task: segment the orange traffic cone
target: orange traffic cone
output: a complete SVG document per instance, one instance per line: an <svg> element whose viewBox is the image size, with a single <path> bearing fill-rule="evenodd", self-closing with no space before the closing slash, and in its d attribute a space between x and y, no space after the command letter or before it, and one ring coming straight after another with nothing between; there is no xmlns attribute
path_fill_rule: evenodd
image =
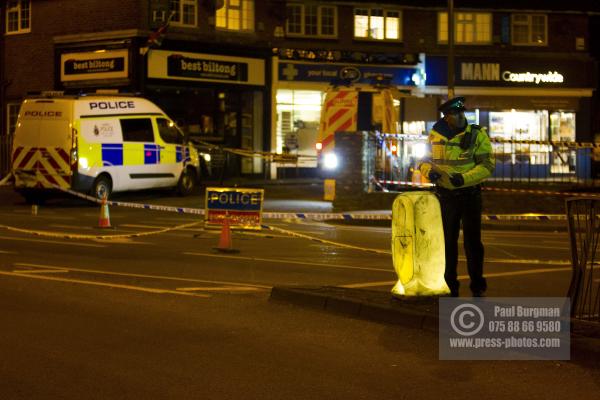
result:
<svg viewBox="0 0 600 400"><path fill-rule="evenodd" d="M111 228L109 210L106 196L103 196L101 204L100 214L99 219L98 228Z"/></svg>
<svg viewBox="0 0 600 400"><path fill-rule="evenodd" d="M236 253L240 251L233 248L232 245L232 241L230 225L228 216L223 221L222 227L219 240L218 246L213 248L215 250L219 252L230 253Z"/></svg>

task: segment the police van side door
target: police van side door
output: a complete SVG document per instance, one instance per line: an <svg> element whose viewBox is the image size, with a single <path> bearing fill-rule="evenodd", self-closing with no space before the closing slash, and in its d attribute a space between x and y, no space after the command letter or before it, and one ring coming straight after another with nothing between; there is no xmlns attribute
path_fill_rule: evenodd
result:
<svg viewBox="0 0 600 400"><path fill-rule="evenodd" d="M155 142L154 130L151 117L121 117L120 122L123 138L123 179L126 183L123 190L148 188L160 186L161 171L159 171L160 154L160 150L158 146Z"/></svg>
<svg viewBox="0 0 600 400"><path fill-rule="evenodd" d="M163 117L156 117L156 123L159 135L157 142L160 146L160 155L161 169L165 172L171 174L173 178L172 185L176 184L180 176L186 160L189 156L184 141L184 137L182 133L171 120Z"/></svg>

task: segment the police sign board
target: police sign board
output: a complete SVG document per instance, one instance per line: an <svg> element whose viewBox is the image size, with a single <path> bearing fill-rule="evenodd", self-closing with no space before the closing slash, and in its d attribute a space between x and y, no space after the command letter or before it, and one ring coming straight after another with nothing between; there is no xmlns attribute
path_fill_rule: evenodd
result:
<svg viewBox="0 0 600 400"><path fill-rule="evenodd" d="M264 194L264 189L223 188L207 187L205 199L205 223L208 227L213 226L221 226L227 218L231 227L236 228L261 230L262 209Z"/></svg>

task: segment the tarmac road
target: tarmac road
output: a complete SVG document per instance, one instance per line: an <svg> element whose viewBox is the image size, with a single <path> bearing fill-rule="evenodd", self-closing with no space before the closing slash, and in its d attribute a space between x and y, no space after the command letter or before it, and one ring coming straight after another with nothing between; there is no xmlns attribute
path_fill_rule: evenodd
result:
<svg viewBox="0 0 600 400"><path fill-rule="evenodd" d="M321 242L327 240L389 252L389 228L286 221L266 221L274 226L311 236L316 240L294 238L277 232L233 233L233 243L239 254L219 254L212 252L220 233L203 229L200 225L132 238L80 240L41 236L1 229L0 234L0 327L0 388L3 398L281 398L302 399L325 398L465 398L465 394L489 398L595 398L598 393L599 372L585 357L569 362L529 362L437 361L437 336L427 332L322 313L287 304L268 302L270 287L281 284L355 286L387 292L396 278L388 253L372 253ZM487 261L486 270L490 279L490 296L564 296L569 281L568 248L565 232L486 231ZM115 230L97 230L99 209L76 200L51 200L31 216L31 207L0 188L0 224L35 231L87 235L149 233L197 221L195 217L114 207L109 211ZM149 193L124 196L120 199L185 206L199 201Z"/></svg>

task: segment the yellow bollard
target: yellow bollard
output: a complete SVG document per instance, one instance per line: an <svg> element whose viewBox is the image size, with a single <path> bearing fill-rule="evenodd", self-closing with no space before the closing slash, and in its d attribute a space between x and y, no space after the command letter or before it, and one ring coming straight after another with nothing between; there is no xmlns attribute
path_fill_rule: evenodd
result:
<svg viewBox="0 0 600 400"><path fill-rule="evenodd" d="M38 213L38 205L32 205L31 208L31 215L32 215L36 216Z"/></svg>
<svg viewBox="0 0 600 400"><path fill-rule="evenodd" d="M334 201L335 197L335 179L325 179L324 182L324 201Z"/></svg>

